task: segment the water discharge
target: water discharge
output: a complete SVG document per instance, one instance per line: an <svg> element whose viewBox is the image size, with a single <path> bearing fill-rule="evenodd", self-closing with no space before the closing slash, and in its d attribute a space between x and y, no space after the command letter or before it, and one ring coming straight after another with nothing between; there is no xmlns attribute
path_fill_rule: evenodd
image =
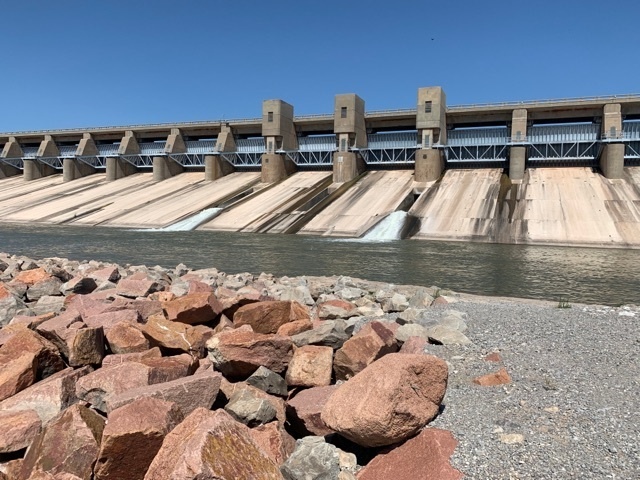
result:
<svg viewBox="0 0 640 480"><path fill-rule="evenodd" d="M201 224L212 219L220 213L224 209L220 208L208 208L192 216L186 218L171 225L157 229L151 229L154 231L166 231L170 232L185 231L191 231L196 229Z"/></svg>
<svg viewBox="0 0 640 480"><path fill-rule="evenodd" d="M362 239L363 241L372 242L381 242L399 240L402 238L402 233L407 217L407 212L403 211L396 211L388 215L370 230Z"/></svg>

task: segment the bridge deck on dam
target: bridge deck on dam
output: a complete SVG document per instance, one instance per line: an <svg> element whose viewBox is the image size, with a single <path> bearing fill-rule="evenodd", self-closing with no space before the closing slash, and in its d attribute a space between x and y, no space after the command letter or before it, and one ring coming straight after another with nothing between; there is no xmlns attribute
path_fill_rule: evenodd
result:
<svg viewBox="0 0 640 480"><path fill-rule="evenodd" d="M313 218L300 230L299 234L307 234L344 237L360 237L386 215L398 209L412 191L413 185L413 171L401 170L393 171L372 171L367 174L348 190L342 196Z"/></svg>
<svg viewBox="0 0 640 480"><path fill-rule="evenodd" d="M326 172L299 172L282 181L258 191L255 195L223 212L212 220L199 227L200 229L209 230L252 232L265 232L276 226L279 220L283 220L301 204L319 194L330 184L332 173Z"/></svg>

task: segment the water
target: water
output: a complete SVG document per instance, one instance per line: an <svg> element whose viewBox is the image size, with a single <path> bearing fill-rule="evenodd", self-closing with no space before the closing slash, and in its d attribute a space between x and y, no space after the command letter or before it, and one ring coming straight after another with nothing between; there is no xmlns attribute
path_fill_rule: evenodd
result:
<svg viewBox="0 0 640 480"><path fill-rule="evenodd" d="M229 273L248 271L253 273L268 272L277 275L344 275L399 284L433 285L473 294L536 298L554 300L564 293L570 302L596 303L614 305L629 303L640 304L640 250L555 247L404 240L381 242L337 242L327 238L292 235L241 234L235 233L194 231L129 231L110 228L9 225L0 225L0 251L40 258L56 256L77 259L93 259L121 263L174 266L181 262L192 268L215 267Z"/></svg>
<svg viewBox="0 0 640 480"><path fill-rule="evenodd" d="M222 208L208 208L192 216L186 218L171 225L157 229L148 229L148 230L169 232L188 231L194 230L200 225L212 219L222 211ZM138 230L142 232L146 230Z"/></svg>
<svg viewBox="0 0 640 480"><path fill-rule="evenodd" d="M401 211L395 211L388 215L370 230L363 238L364 241L371 242L378 242L396 240L400 240L405 221L407 217L407 212Z"/></svg>

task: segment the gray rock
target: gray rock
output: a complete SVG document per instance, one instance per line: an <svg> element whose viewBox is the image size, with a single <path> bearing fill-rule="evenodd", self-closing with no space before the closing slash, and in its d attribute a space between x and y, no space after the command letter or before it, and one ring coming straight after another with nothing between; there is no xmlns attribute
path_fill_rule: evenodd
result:
<svg viewBox="0 0 640 480"><path fill-rule="evenodd" d="M181 263L175 267L174 272L176 276L180 277L188 273L189 273L189 268L185 265Z"/></svg>
<svg viewBox="0 0 640 480"><path fill-rule="evenodd" d="M464 333L467 329L467 324L463 319L467 315L453 310L444 313L441 319L438 323L448 328Z"/></svg>
<svg viewBox="0 0 640 480"><path fill-rule="evenodd" d="M93 292L97 287L96 281L92 278L88 277L81 278L75 278L65 283L60 286L60 292L67 296L72 293L81 294L87 294Z"/></svg>
<svg viewBox="0 0 640 480"><path fill-rule="evenodd" d="M419 289L409 300L409 307L418 309L422 309L431 305L434 299L434 298L427 289Z"/></svg>
<svg viewBox="0 0 640 480"><path fill-rule="evenodd" d="M187 282L180 279L176 279L171 285L170 290L176 297L180 297L186 295L189 290L189 285Z"/></svg>
<svg viewBox="0 0 640 480"><path fill-rule="evenodd" d="M384 312L401 312L409 308L409 303L407 299L403 294L395 293L389 297L385 299L381 302L381 306Z"/></svg>
<svg viewBox="0 0 640 480"><path fill-rule="evenodd" d="M382 317L385 313L379 305L374 303L366 306L361 306L356 309L357 314L361 316L370 317Z"/></svg>
<svg viewBox="0 0 640 480"><path fill-rule="evenodd" d="M445 325L438 325L428 328L428 336L430 341L433 342L444 345L465 344L472 344L471 340L458 330L450 328Z"/></svg>
<svg viewBox="0 0 640 480"><path fill-rule="evenodd" d="M277 300L288 301L296 301L302 304L313 306L315 303L308 287L303 285L291 286L274 285L269 290L269 295Z"/></svg>
<svg viewBox="0 0 640 480"><path fill-rule="evenodd" d="M350 336L346 331L347 327L347 323L341 319L323 321L321 325L311 330L306 331L291 337L294 344L298 347L306 345L315 345L330 346L335 349L339 349Z"/></svg>
<svg viewBox="0 0 640 480"><path fill-rule="evenodd" d="M9 265L5 262L2 260L0 260L0 272L4 272L7 269Z"/></svg>
<svg viewBox="0 0 640 480"><path fill-rule="evenodd" d="M338 297L348 301L353 301L364 296L367 293L363 290L355 287L347 287L335 292Z"/></svg>
<svg viewBox="0 0 640 480"><path fill-rule="evenodd" d="M268 423L276 417L277 412L274 406L268 400L257 396L248 388L244 388L233 394L224 409L239 421L250 427Z"/></svg>
<svg viewBox="0 0 640 480"><path fill-rule="evenodd" d="M43 296L37 301L35 305L30 305L29 307L31 311L34 315L41 315L50 312L58 313L63 310L65 298L64 296Z"/></svg>
<svg viewBox="0 0 640 480"><path fill-rule="evenodd" d="M117 286L116 284L107 280L103 282L98 285L94 292L100 292L102 291L115 289Z"/></svg>
<svg viewBox="0 0 640 480"><path fill-rule="evenodd" d="M403 325L411 323L416 323L421 317L425 309L421 309L410 307L405 310L397 315L396 319L396 323Z"/></svg>
<svg viewBox="0 0 640 480"><path fill-rule="evenodd" d="M340 474L340 460L339 449L333 445L326 443L323 437L309 436L296 441L296 446L294 452L281 467L281 472L286 480L336 480Z"/></svg>
<svg viewBox="0 0 640 480"><path fill-rule="evenodd" d="M409 337L415 336L427 339L428 340L430 336L430 330L423 326L418 324L406 324L400 326L397 331L395 335L396 339L401 342L406 342Z"/></svg>
<svg viewBox="0 0 640 480"><path fill-rule="evenodd" d="M246 381L249 384L267 393L284 397L286 397L288 393L286 380L271 370L261 365Z"/></svg>
<svg viewBox="0 0 640 480"><path fill-rule="evenodd" d="M22 300L13 296L9 296L0 300L0 327L1 327L7 324L12 320L15 315L17 315L26 310L26 306Z"/></svg>
<svg viewBox="0 0 640 480"><path fill-rule="evenodd" d="M54 296L61 295L60 288L63 282L55 276L37 283L29 287L26 293L26 296L29 301L34 302L38 300L44 296Z"/></svg>

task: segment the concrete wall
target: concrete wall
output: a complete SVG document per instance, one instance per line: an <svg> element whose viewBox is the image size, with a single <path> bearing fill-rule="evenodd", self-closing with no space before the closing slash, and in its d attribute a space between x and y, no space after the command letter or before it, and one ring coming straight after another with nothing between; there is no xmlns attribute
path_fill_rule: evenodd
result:
<svg viewBox="0 0 640 480"><path fill-rule="evenodd" d="M620 104L608 104L604 106L603 113L602 131L603 137L607 137L612 143L605 143L600 161L601 170L606 178L613 179L619 179L623 177L625 144L619 142L615 142L622 132L622 117Z"/></svg>

